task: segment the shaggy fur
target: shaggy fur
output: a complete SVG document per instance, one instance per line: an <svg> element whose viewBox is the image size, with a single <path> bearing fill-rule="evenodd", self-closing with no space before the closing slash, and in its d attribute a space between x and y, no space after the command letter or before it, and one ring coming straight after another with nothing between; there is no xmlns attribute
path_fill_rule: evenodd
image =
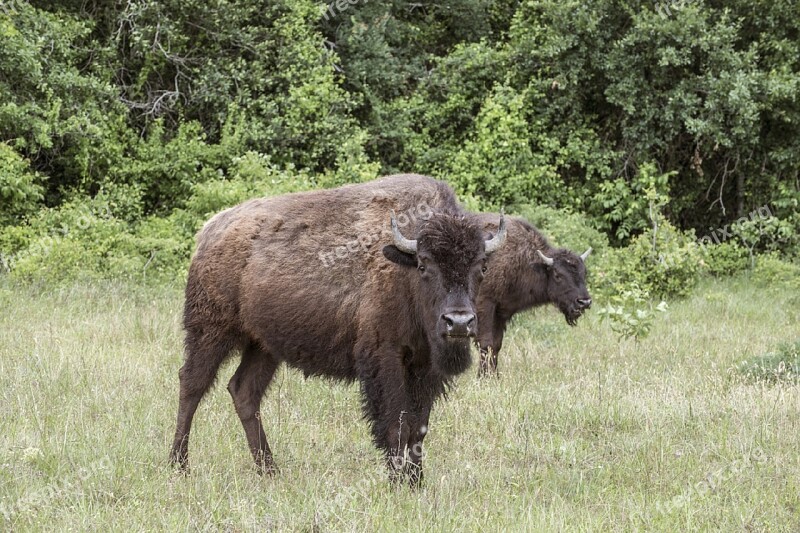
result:
<svg viewBox="0 0 800 533"><path fill-rule="evenodd" d="M586 285L586 268L579 255L565 249L554 248L538 230L521 218L511 217L507 219L508 236L505 245L492 257L491 266L480 289L477 306L478 314L478 342L481 354L480 358L479 375L496 372L498 354L501 348L506 325L513 315L524 310L552 303L563 313L568 324L574 326L587 307L580 305L579 300L591 300ZM469 215L488 233L496 233L499 215L487 213ZM554 259L554 265L548 266L543 263L535 250L541 250L545 255Z"/></svg>
<svg viewBox="0 0 800 533"><path fill-rule="evenodd" d="M242 352L242 360L228 386L255 461L263 471L272 472L275 466L258 412L261 399L279 365L283 362L309 375L361 382L365 417L370 421L374 441L394 466L408 453L410 461L400 468L418 482L422 473L420 447L427 431L431 407L453 377L470 365L470 338L449 338L441 317L453 311L473 313L486 259L482 230L471 219L464 216L451 189L441 182L419 175L397 175L362 184L249 201L215 215L200 231L187 282L184 315L186 359L180 371L180 405L171 459L184 469L188 464L188 438L195 409L214 380L221 363L236 349ZM394 246L389 222L390 210L396 211L403 235L419 241L417 255L403 253Z"/></svg>

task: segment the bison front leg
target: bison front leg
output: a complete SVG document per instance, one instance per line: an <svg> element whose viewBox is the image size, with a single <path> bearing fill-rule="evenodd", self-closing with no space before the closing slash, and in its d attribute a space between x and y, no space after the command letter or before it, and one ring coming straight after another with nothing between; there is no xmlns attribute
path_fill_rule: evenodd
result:
<svg viewBox="0 0 800 533"><path fill-rule="evenodd" d="M498 355L502 346L506 325L506 321L498 316L493 316L487 325L487 330L482 330L482 334L479 338L480 356L479 377L496 376L498 365Z"/></svg>
<svg viewBox="0 0 800 533"><path fill-rule="evenodd" d="M415 424L411 429L411 431L408 442L408 459L405 465L405 473L408 477L409 484L415 487L420 485L423 480L423 461L425 453L424 451L423 442L428 432L428 426L431 404L420 408L421 411L416 419Z"/></svg>
<svg viewBox="0 0 800 533"><path fill-rule="evenodd" d="M497 366L496 350L494 349L495 313L495 306L484 306L479 313L478 330L477 341L480 353L478 376L483 377L494 374Z"/></svg>
<svg viewBox="0 0 800 533"><path fill-rule="evenodd" d="M434 400L426 397L418 399L414 390L408 402L411 410L391 410L390 413L398 413L388 426L387 439L384 447L390 472L390 479L394 482L406 481L411 487L418 487L423 479L423 460L425 455L423 443L428 431L429 415Z"/></svg>
<svg viewBox="0 0 800 533"><path fill-rule="evenodd" d="M390 481L395 482L402 480L406 471L406 456L409 446L409 440L412 435L412 430L417 424L409 397L405 379L406 373L400 358L378 357L369 359L372 363L379 362L378 365L366 364L359 368L365 415L370 422L374 444L384 453L385 461L390 473Z"/></svg>
<svg viewBox="0 0 800 533"><path fill-rule="evenodd" d="M416 412L401 412L397 419L397 423L391 427L387 444L385 448L388 466L390 471L390 479L393 483L406 482L412 487L416 488L420 486L423 480L423 464L424 454L423 442L428 430L428 411L423 414Z"/></svg>
<svg viewBox="0 0 800 533"><path fill-rule="evenodd" d="M390 471L390 481L395 482L402 481L407 472L407 464L408 460L406 456L409 451L410 438L412 434L413 420L413 414L406 410L400 410L393 422L389 423L389 427L387 432L386 441L383 446L386 455L387 465Z"/></svg>

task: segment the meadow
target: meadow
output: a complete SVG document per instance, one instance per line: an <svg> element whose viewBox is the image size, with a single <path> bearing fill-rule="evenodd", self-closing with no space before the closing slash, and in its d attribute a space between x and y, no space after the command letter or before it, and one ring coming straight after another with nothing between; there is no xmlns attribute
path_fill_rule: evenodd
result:
<svg viewBox="0 0 800 533"><path fill-rule="evenodd" d="M426 445L425 484L420 490L391 486L360 415L357 387L308 378L283 366L264 400L261 415L281 472L273 478L257 476L225 385L235 367L231 360L197 412L190 445L191 475L185 477L171 470L166 459L174 430L182 349L182 287L151 287L122 283L76 283L63 288L0 286L0 530L151 531L155 530L296 531L617 531L646 530L797 531L800 527L800 392L794 381L764 382L743 377L737 366L798 337L800 297L780 287L757 288L745 276L721 281L707 280L688 299L672 302L646 339L620 341L592 310L573 329L551 308L518 315L507 333L498 379L477 380L475 367L459 378L448 399L435 405Z"/></svg>

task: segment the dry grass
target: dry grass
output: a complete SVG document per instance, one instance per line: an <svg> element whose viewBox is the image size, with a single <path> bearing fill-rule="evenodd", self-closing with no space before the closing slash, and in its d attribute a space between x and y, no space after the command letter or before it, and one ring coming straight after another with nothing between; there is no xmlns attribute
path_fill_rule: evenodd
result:
<svg viewBox="0 0 800 533"><path fill-rule="evenodd" d="M683 530L687 529L797 531L800 527L800 392L795 384L753 384L732 370L743 360L764 354L799 335L797 297L779 288L767 293L742 281L709 282L691 299L673 304L644 342L619 344L608 328L590 316L571 330L555 312L546 310L521 316L509 330L499 380L478 381L472 372L462 377L449 400L434 407L423 490L390 487L359 415L358 389L303 377L283 368L264 400L263 417L281 473L269 480L254 474L242 431L224 387L214 388L198 410L191 446L193 474L185 479L166 466L177 403L177 372L181 362L180 291L117 285L94 287L82 285L50 291L0 287L0 530L388 530ZM226 382L234 367L227 365L219 381Z"/></svg>

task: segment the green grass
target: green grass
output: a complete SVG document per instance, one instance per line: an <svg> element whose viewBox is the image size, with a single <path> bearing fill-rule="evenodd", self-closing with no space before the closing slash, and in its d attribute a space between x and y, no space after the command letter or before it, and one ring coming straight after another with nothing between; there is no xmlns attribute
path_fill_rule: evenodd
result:
<svg viewBox="0 0 800 533"><path fill-rule="evenodd" d="M790 291L756 289L743 280L705 283L692 298L672 304L645 341L623 343L592 313L572 329L551 309L525 314L511 325L500 362L502 378L479 382L472 371L460 378L449 400L434 407L427 446L426 483L420 491L390 487L360 415L357 389L282 369L264 400L262 417L281 471L275 478L259 478L251 464L242 430L224 386L234 367L229 363L197 412L190 449L193 472L185 478L172 472L166 460L174 429L182 339L180 327L181 289L151 289L133 286L79 286L50 290L0 286L0 530L396 530L673 531L693 529L795 531L800 527L800 393L794 383L753 381L739 374L740 365L797 339L800 316Z"/></svg>

